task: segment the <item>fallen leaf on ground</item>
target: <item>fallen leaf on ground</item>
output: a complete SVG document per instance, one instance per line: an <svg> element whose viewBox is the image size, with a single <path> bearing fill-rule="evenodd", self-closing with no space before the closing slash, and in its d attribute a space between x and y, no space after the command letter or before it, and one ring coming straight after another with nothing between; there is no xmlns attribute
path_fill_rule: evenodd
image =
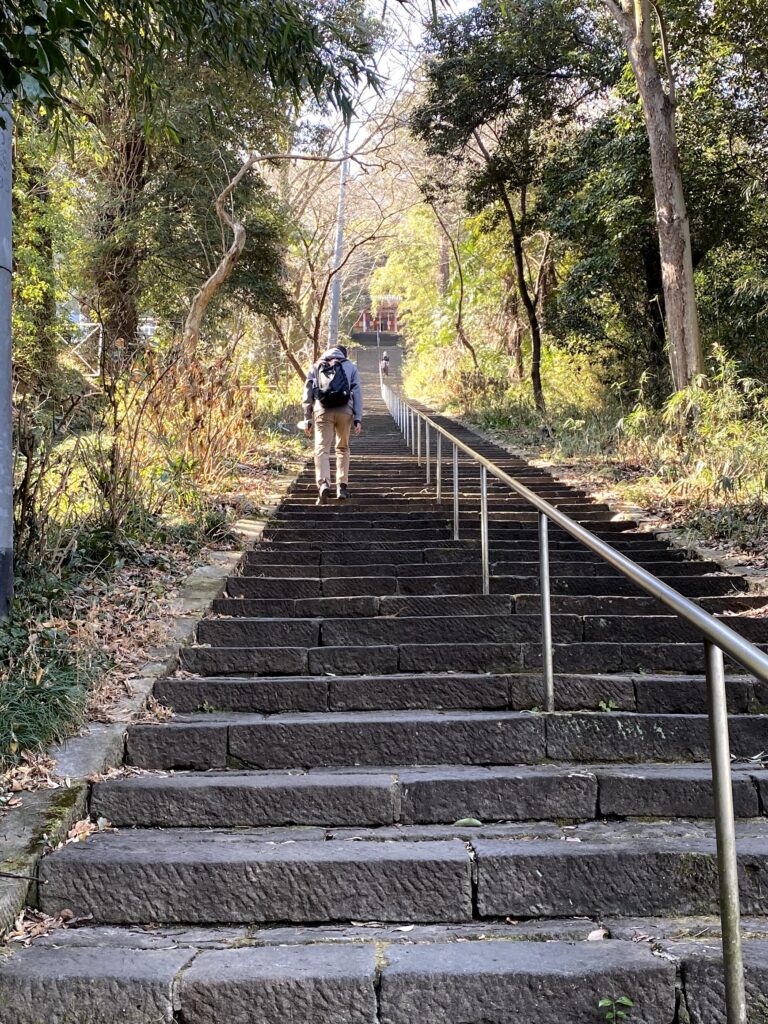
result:
<svg viewBox="0 0 768 1024"><path fill-rule="evenodd" d="M11 943L19 943L26 947L35 939L48 934L58 929L64 929L76 927L91 920L91 916L76 918L71 910L65 909L55 916L47 915L36 909L27 907L16 918L13 929L7 936L7 941Z"/></svg>

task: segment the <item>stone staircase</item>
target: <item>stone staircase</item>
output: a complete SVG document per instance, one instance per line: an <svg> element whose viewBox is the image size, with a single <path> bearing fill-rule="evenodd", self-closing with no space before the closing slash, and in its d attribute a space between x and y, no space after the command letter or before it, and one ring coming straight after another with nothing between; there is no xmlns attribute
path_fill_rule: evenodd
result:
<svg viewBox="0 0 768 1024"><path fill-rule="evenodd" d="M318 509L309 466L198 631L197 644L181 651L179 672L156 685L156 698L176 711L168 721L129 728L125 761L145 771L94 785L90 812L117 827L53 853L42 862L39 906L89 919L86 927L54 932L0 964L0 1024L414 1024L594 1024L607 1018L598 1000L630 996L629 1024L715 1024L725 1020L717 920L717 879L701 644L692 632L557 529L551 531L557 713L543 714L536 525L532 513L495 480L490 485L492 593L481 595L477 469L461 461L461 541L454 542L449 506L439 506L376 393L369 373L367 430L355 447L351 503ZM768 776L756 755L768 750L765 685L734 672L728 679L742 898L752 1024L768 1021ZM690 561L568 486L456 426L458 436L758 644L768 641L765 603L711 563Z"/></svg>

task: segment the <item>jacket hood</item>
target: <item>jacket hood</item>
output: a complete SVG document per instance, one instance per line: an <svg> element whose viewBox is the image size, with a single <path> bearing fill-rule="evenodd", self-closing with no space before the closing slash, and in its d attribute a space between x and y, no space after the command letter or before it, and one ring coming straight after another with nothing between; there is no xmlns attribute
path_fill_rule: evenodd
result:
<svg viewBox="0 0 768 1024"><path fill-rule="evenodd" d="M338 347L333 347L324 352L321 357L321 361L334 359L344 361L348 358L343 353Z"/></svg>

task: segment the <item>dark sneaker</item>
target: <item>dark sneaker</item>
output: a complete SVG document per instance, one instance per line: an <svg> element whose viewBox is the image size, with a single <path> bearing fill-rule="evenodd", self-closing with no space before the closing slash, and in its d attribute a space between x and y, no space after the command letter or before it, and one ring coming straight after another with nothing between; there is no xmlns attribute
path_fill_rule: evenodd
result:
<svg viewBox="0 0 768 1024"><path fill-rule="evenodd" d="M318 505L322 505L326 504L330 496L330 485L324 481L319 487L317 502Z"/></svg>
<svg viewBox="0 0 768 1024"><path fill-rule="evenodd" d="M337 500L348 500L350 496L349 491L347 485L342 484L338 486L337 493Z"/></svg>

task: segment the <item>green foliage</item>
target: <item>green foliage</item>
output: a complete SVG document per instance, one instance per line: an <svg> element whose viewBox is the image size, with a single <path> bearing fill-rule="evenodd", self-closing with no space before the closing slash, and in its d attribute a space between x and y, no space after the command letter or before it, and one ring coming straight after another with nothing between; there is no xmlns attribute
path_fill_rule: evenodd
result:
<svg viewBox="0 0 768 1024"><path fill-rule="evenodd" d="M716 360L709 381L698 381L670 398L660 413L641 401L621 422L622 446L626 459L640 461L652 476L664 483L667 493L715 505L747 504L763 498L768 486L768 390L756 380L740 375L738 364L717 349Z"/></svg>
<svg viewBox="0 0 768 1024"><path fill-rule="evenodd" d="M31 104L59 105L74 81L102 75L111 76L118 67L130 66L134 95L145 97L155 89L169 54L198 50L207 64L220 67L237 66L266 82L273 91L290 93L298 104L310 93L319 102L329 102L350 115L352 88L362 81L375 85L378 79L368 61L371 55L370 31L363 19L360 3L336 3L319 8L309 0L220 0L215 4L189 4L174 0L130 1L111 7L96 6L87 0L56 0L46 3L5 0L0 4L0 92L6 91Z"/></svg>
<svg viewBox="0 0 768 1024"><path fill-rule="evenodd" d="M97 7L86 0L50 0L46 3L31 3L26 0L4 0L0 6L0 93L15 94L31 103L54 100L62 78L68 75L75 55L79 53L87 55L93 28L98 18Z"/></svg>
<svg viewBox="0 0 768 1024"><path fill-rule="evenodd" d="M82 721L91 683L107 666L109 660L95 651L84 651L61 622L52 616L51 609L67 599L69 585L42 569L29 567L16 582L16 600L13 618L0 624L0 768L14 762L24 750L41 750L48 745L64 738Z"/></svg>
<svg viewBox="0 0 768 1024"><path fill-rule="evenodd" d="M598 1008L608 1010L605 1014L605 1019L613 1024L621 1020L627 1019L629 1015L625 1010L630 1009L634 1006L633 1000L627 996L621 996L617 998L606 997L599 1000L598 1004Z"/></svg>

